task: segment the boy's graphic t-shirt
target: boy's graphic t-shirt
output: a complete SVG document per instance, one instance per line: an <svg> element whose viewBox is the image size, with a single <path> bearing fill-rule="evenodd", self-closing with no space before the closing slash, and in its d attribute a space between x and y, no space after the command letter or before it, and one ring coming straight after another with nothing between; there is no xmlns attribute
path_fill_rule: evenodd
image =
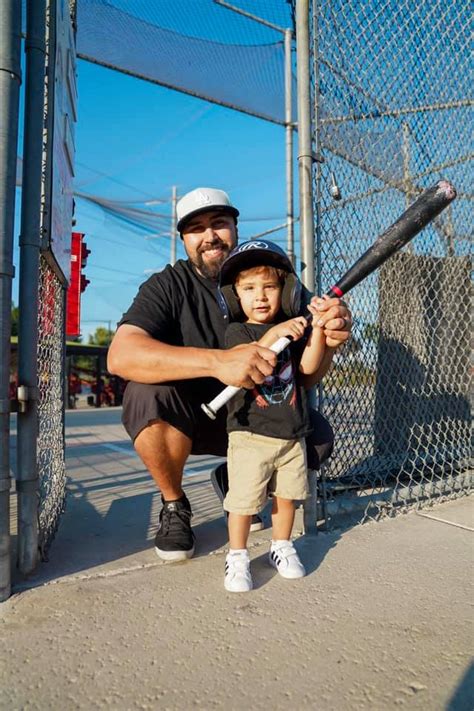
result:
<svg viewBox="0 0 474 711"><path fill-rule="evenodd" d="M228 403L227 431L249 431L268 436L285 439L298 439L304 437L311 432L308 413L306 390L298 383L299 364L305 344L305 338L291 344L277 356L277 364L273 372L262 385L256 386L251 390L242 389ZM275 324L254 324L232 323L227 328L225 336L226 347L230 348L239 344L257 341Z"/></svg>

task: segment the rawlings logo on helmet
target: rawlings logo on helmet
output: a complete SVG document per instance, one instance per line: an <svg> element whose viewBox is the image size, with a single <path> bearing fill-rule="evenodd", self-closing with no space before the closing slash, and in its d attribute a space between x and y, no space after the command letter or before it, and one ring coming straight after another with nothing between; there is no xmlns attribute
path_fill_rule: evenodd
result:
<svg viewBox="0 0 474 711"><path fill-rule="evenodd" d="M244 243L235 249L233 253L238 253L246 251L252 249L269 249L271 243L260 241L250 241Z"/></svg>

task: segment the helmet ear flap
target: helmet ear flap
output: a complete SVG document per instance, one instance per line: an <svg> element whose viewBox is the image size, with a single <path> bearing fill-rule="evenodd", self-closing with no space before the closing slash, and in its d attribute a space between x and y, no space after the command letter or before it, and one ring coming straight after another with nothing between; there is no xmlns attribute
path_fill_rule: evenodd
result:
<svg viewBox="0 0 474 711"><path fill-rule="evenodd" d="M283 286L281 300L281 309L287 318L293 318L300 315L301 306L302 284L296 274L292 273L288 273Z"/></svg>
<svg viewBox="0 0 474 711"><path fill-rule="evenodd" d="M229 285L221 286L218 290L219 302L221 309L227 317L229 322L242 321L245 319L245 315L241 308L240 302L234 290L233 285Z"/></svg>

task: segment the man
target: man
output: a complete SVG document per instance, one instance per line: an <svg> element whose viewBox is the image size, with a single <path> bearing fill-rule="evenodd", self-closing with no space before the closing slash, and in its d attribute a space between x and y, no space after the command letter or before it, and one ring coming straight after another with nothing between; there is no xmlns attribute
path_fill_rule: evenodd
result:
<svg viewBox="0 0 474 711"><path fill-rule="evenodd" d="M268 348L252 343L224 350L225 323L217 301L217 285L220 266L238 241L237 218L239 214L224 191L211 188L199 188L186 194L177 204L178 228L188 257L152 276L142 285L129 310L124 314L109 349L108 371L129 381L123 399L123 423L140 457L161 491L163 506L155 542L155 551L163 560L176 561L192 557L194 550L194 535L191 528L191 507L182 489L182 478L185 462L190 454L209 454L225 456L227 444L225 407L221 410L216 421L211 422L201 410L201 403L212 399L226 385L250 388L262 383L271 374L276 363L276 355ZM335 350L350 337L351 317L346 305L338 299L315 300L314 304L321 314L318 324L323 328L326 339L326 351L317 375L320 380L330 367ZM316 443L310 446L319 457L329 455L332 445L329 424L320 418L315 431Z"/></svg>

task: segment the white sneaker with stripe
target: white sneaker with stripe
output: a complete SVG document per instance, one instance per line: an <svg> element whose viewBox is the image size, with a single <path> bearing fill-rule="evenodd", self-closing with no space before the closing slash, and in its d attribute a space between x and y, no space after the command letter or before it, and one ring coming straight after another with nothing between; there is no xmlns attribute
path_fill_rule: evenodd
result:
<svg viewBox="0 0 474 711"><path fill-rule="evenodd" d="M286 579L295 579L303 577L307 574L300 560L297 552L292 542L287 540L279 540L277 541L272 541L271 548L269 555L269 561L272 566L276 568L279 574Z"/></svg>
<svg viewBox="0 0 474 711"><path fill-rule="evenodd" d="M247 592L253 589L253 585L250 570L250 559L248 551L244 549L231 551L226 556L224 585L226 590L230 592Z"/></svg>

